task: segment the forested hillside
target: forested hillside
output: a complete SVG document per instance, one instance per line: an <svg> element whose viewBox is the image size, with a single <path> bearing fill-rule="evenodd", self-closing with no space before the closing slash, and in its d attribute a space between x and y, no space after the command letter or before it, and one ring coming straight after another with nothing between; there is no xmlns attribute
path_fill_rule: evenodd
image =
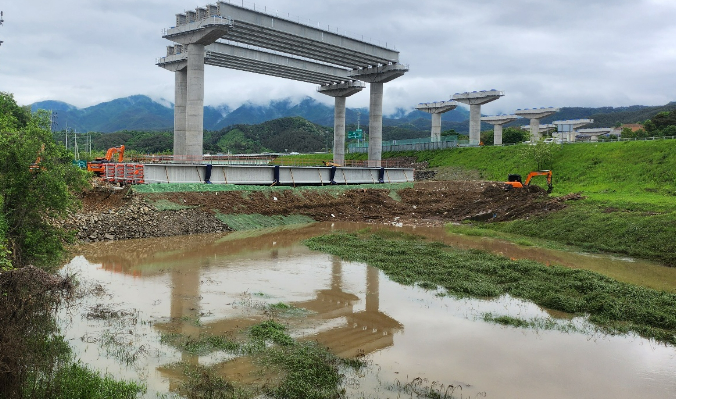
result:
<svg viewBox="0 0 710 399"><path fill-rule="evenodd" d="M173 125L173 105L164 99L157 102L144 95L136 95L106 102L82 109L59 101L44 101L30 105L33 111L44 109L55 113L54 130L66 130L80 132L96 132L109 133L123 131L169 131ZM315 124L328 127L333 126L333 105L329 102L320 102L313 98L308 97L301 99L288 99L274 100L266 104L245 103L234 110L225 105L204 107L204 130L217 131L235 125L254 125L276 119L288 117L301 117ZM585 127L612 127L619 123L632 123L643 122L659 112L675 110L677 104L674 102L660 106L596 107L561 107L559 112L540 121L545 124L558 120L581 119L594 119L594 123ZM431 127L431 116L423 111L398 109L394 114L383 117L383 128L384 140L400 139L426 136ZM462 105L442 115L442 130L454 130L462 134L468 132L469 114L468 107ZM359 123L363 128L370 122L368 109L346 108L346 123L355 127ZM529 119L520 119L505 126L520 126L529 124ZM492 130L493 126L482 122L482 130ZM485 107L482 114L487 115ZM506 113L515 113L514 109Z"/></svg>
<svg viewBox="0 0 710 399"><path fill-rule="evenodd" d="M209 132L205 134L204 143L205 152L216 153L249 153L272 152L307 152L324 151L332 147L332 129L317 125L301 117L290 117L273 120L256 125L249 125L241 124L228 127L216 132Z"/></svg>
<svg viewBox="0 0 710 399"><path fill-rule="evenodd" d="M273 152L308 152L325 151L332 148L332 129L317 125L299 117L291 117L278 119L255 125L236 125L213 132L208 131L204 133L203 143L205 153L250 153ZM91 136L91 148L95 151L105 152L109 148L124 145L128 151L144 154L168 154L172 152L173 146L173 131L122 131L114 133L97 133L81 134L77 136L77 146L80 152L87 152L89 144L89 136ZM71 150L74 144L74 135L65 136L65 132L55 132L54 137L58 142L65 143L65 138Z"/></svg>

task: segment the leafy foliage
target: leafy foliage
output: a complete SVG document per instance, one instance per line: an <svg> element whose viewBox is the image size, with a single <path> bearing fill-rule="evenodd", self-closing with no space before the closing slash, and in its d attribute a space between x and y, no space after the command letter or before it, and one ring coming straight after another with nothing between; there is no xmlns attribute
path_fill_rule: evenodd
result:
<svg viewBox="0 0 710 399"><path fill-rule="evenodd" d="M328 146L332 146L332 129L319 126L300 117L278 119L266 122L259 125L238 125L229 127L216 132L206 133L204 140L204 147L206 152L221 153L296 152L304 152L323 151Z"/></svg>
<svg viewBox="0 0 710 399"><path fill-rule="evenodd" d="M56 144L51 135L49 113L41 110L33 114L26 110L18 111L17 107L12 107L13 99L11 95L0 92L0 103L6 104L3 109L9 112L0 115L0 218L0 237L4 236L7 247L11 252L9 256L14 266L22 266L31 263L46 265L57 259L62 253L62 242L69 237L67 232L53 226L49 221L63 216L78 204L75 194L88 184L88 175L71 164L72 158L66 150Z"/></svg>
<svg viewBox="0 0 710 399"><path fill-rule="evenodd" d="M556 158L556 154L561 150L561 146L551 143L541 143L541 142L534 145L521 146L519 149L522 157L531 160L537 165L536 170L549 170L553 168L553 163Z"/></svg>

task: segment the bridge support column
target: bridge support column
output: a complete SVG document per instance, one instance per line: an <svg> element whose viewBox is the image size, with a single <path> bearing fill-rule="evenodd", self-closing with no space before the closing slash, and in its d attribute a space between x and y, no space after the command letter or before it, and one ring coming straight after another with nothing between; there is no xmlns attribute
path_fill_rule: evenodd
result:
<svg viewBox="0 0 710 399"><path fill-rule="evenodd" d="M185 143L185 153L187 160L194 162L201 162L203 155L203 136L204 114L204 71L205 47L203 44L193 43L188 45L187 74L186 136Z"/></svg>
<svg viewBox="0 0 710 399"><path fill-rule="evenodd" d="M440 142L441 140L441 124L442 114L440 113L434 113L436 114L432 114L432 119L431 138L431 142Z"/></svg>
<svg viewBox="0 0 710 399"><path fill-rule="evenodd" d="M502 124L495 124L494 127L494 145L502 145L502 138L503 128Z"/></svg>
<svg viewBox="0 0 710 399"><path fill-rule="evenodd" d="M357 81L350 81L342 83L318 86L318 92L331 96L335 98L333 149L333 162L341 165L345 165L345 127L346 105L346 98L362 90L365 86L363 82Z"/></svg>
<svg viewBox="0 0 710 399"><path fill-rule="evenodd" d="M175 71L175 95L174 118L174 139L173 152L174 156L185 153L186 127L186 114L187 92L187 70L185 68Z"/></svg>
<svg viewBox="0 0 710 399"><path fill-rule="evenodd" d="M368 162L368 167L381 167L382 147L382 115L383 83L370 83L369 124Z"/></svg>
<svg viewBox="0 0 710 399"><path fill-rule="evenodd" d="M494 145L502 145L503 124L511 122L520 118L516 115L501 115L497 116L490 116L481 118L481 120L489 123L494 125Z"/></svg>
<svg viewBox="0 0 710 399"><path fill-rule="evenodd" d="M540 134L539 132L540 122L538 118L531 118L530 121L530 140L532 143L536 142L540 140Z"/></svg>
<svg viewBox="0 0 710 399"><path fill-rule="evenodd" d="M454 101L428 103L421 103L417 106L415 108L421 111L429 113L432 115L431 142L441 142L441 126L442 114L455 109L457 105Z"/></svg>
<svg viewBox="0 0 710 399"><path fill-rule="evenodd" d="M516 115L522 117L530 119L529 129L530 127L530 141L534 143L540 140L540 119L554 114L560 110L557 108L549 107L547 108L538 108L519 110L515 112Z"/></svg>
<svg viewBox="0 0 710 399"><path fill-rule="evenodd" d="M345 165L345 127L346 97L338 96L340 97L335 97L334 131L333 144L333 162L334 162L340 165Z"/></svg>
<svg viewBox="0 0 710 399"><path fill-rule="evenodd" d="M355 70L349 76L370 83L369 135L368 152L368 167L381 167L382 145L382 116L383 84L393 80L401 76L408 71L408 67L400 64L391 64L374 67Z"/></svg>
<svg viewBox="0 0 710 399"><path fill-rule="evenodd" d="M461 93L457 93L452 96L452 100L471 105L470 106L469 129L469 145L479 145L481 141L480 135L481 127L481 105L491 102L505 95L502 91L492 90L487 91L478 91Z"/></svg>
<svg viewBox="0 0 710 399"><path fill-rule="evenodd" d="M470 104L469 132L469 145L479 145L480 141L480 135L481 113L481 104Z"/></svg>

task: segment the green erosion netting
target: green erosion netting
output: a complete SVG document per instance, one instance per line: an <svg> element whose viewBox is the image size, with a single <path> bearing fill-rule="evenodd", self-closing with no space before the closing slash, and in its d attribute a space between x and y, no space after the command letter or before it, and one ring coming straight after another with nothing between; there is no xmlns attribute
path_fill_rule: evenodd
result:
<svg viewBox="0 0 710 399"><path fill-rule="evenodd" d="M396 190L413 187L413 183L397 183L350 185L299 186L283 186L249 185L215 184L193 183L168 183L166 184L150 184L136 185L132 186L132 190L138 193L158 193L181 192L203 192L226 191L261 191L284 190L294 190L298 191L307 190L325 190L337 192L345 191L362 187Z"/></svg>
<svg viewBox="0 0 710 399"><path fill-rule="evenodd" d="M249 230L273 227L302 224L307 224L315 222L315 220L307 216L301 215L295 215L283 216L281 215L269 216L257 214L242 214L236 215L218 214L217 218L234 230Z"/></svg>

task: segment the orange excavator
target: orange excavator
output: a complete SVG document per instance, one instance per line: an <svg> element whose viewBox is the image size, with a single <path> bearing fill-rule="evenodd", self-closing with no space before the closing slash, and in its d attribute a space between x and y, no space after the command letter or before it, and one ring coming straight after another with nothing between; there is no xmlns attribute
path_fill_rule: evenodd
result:
<svg viewBox="0 0 710 399"><path fill-rule="evenodd" d="M551 193L553 188L552 181L552 170L541 170L539 171L533 171L528 174L524 183L522 181L521 175L515 174L508 174L508 181L503 183L507 185L506 189L527 187L533 177L538 176L547 176L547 183L548 187L547 192Z"/></svg>
<svg viewBox="0 0 710 399"><path fill-rule="evenodd" d="M118 153L118 162L123 162L125 147L124 145L120 145L122 146L109 148L106 153L105 157L101 158L95 158L95 160L88 163L87 166L88 171L93 172L97 176L103 176L105 173L105 164L107 163L114 162L113 157Z"/></svg>
<svg viewBox="0 0 710 399"><path fill-rule="evenodd" d="M42 143L41 148L39 152L35 162L34 163L30 165L29 169L33 172L38 172L40 169L40 162L42 161L42 155L45 149L45 145L46 144ZM44 166L41 169L45 170Z"/></svg>

